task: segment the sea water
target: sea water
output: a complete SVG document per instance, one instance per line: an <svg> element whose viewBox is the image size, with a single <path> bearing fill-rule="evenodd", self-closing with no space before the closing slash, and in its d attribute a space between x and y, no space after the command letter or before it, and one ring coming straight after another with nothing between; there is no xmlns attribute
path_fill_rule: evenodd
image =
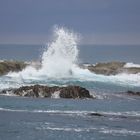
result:
<svg viewBox="0 0 140 140"><path fill-rule="evenodd" d="M73 139L78 140L96 139L117 140L140 139L140 108L139 97L130 97L124 93L128 90L140 91L140 74L119 74L115 76L109 76L99 75L92 73L86 69L80 69L79 64L80 45L78 45L79 39L77 34L64 28L55 28L54 33L53 40L47 44L47 48L43 49L40 59L41 63L41 67L38 70L30 66L18 73L12 72L0 77L0 90L8 88L16 88L25 85L30 85L39 84L52 86L56 85L60 86L73 85L78 85L87 88L90 92L98 98L94 99L76 100L61 99L57 96L52 96L55 98L49 99L39 99L18 97L8 94L8 96L0 95L0 139L9 140L27 139L31 140L62 139ZM135 66L129 63L125 67ZM29 49L36 49L37 46L33 46ZM101 116L91 114L101 114ZM26 59L26 55L22 56Z"/></svg>

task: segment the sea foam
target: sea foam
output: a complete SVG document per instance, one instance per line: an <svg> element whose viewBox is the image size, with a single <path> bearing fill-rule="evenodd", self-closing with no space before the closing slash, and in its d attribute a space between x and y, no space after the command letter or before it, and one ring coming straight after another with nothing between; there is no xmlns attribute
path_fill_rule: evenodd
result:
<svg viewBox="0 0 140 140"><path fill-rule="evenodd" d="M127 63L123 66L126 68L140 68L140 65L138 64L131 63Z"/></svg>

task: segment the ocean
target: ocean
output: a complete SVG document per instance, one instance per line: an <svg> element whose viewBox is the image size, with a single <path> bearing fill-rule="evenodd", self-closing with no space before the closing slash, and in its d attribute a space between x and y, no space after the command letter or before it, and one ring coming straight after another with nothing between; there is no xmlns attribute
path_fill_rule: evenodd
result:
<svg viewBox="0 0 140 140"><path fill-rule="evenodd" d="M131 62L140 64L140 58L139 54L140 50L140 45L78 45L79 53L79 59L80 63L87 63L94 64L100 62L121 61L124 62ZM0 59L17 60L26 60L24 61L40 60L41 58L41 56L44 50L47 46L44 44L40 45L16 44L0 44Z"/></svg>
<svg viewBox="0 0 140 140"><path fill-rule="evenodd" d="M113 46L109 45L77 45L77 39L74 33L72 33L67 30L59 28L56 32L56 39L51 43L47 49L42 45L0 45L0 59L5 60L18 60L31 61L42 60L42 67L38 70L32 67L28 67L20 72L12 72L0 77L0 90L12 88L17 88L26 85L33 85L38 84L52 86L57 86L78 85L84 87L89 90L91 95L95 95L97 99L63 99L58 96L51 98L29 98L16 96L12 94L0 95L0 140L53 140L57 139L66 140L131 140L140 140L140 101L140 96L130 96L125 93L129 90L136 91L140 91L140 74L120 74L113 76L97 75L99 74L92 73L86 69L82 69L76 64L83 63L89 63L94 64L100 62L116 61L133 62L139 65L140 59L139 54L140 50L140 46L134 45Z"/></svg>

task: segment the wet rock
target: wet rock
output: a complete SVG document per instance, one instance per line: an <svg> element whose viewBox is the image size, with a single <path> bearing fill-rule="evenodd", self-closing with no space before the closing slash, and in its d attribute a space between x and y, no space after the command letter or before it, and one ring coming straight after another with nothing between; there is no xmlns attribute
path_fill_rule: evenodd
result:
<svg viewBox="0 0 140 140"><path fill-rule="evenodd" d="M6 74L11 71L15 71L16 72L20 71L26 67L28 65L24 62L20 61L0 61L0 76Z"/></svg>
<svg viewBox="0 0 140 140"><path fill-rule="evenodd" d="M51 94L58 90L59 90L59 88L55 86L53 87L44 86L40 85L35 85L33 86L24 86L14 90L14 92L13 90L14 94L21 96L30 97L51 97Z"/></svg>
<svg viewBox="0 0 140 140"><path fill-rule="evenodd" d="M102 114L98 113L94 112L96 113L91 113L88 115L93 116L99 116L97 117L105 116Z"/></svg>
<svg viewBox="0 0 140 140"><path fill-rule="evenodd" d="M131 96L134 96L132 95L136 96L140 96L140 92L128 91L127 90L127 94Z"/></svg>
<svg viewBox="0 0 140 140"><path fill-rule="evenodd" d="M30 97L42 97L46 98L49 97L53 97L54 95L55 94L59 94L54 96L56 96L62 98L74 98L72 99L79 98L81 99L86 98L96 98L92 96L91 96L88 90L82 87L78 86L73 86L61 87L55 86L51 87L39 85L35 85L33 86L24 86L17 89L4 90L0 93L4 94L8 93L12 93L19 96Z"/></svg>
<svg viewBox="0 0 140 140"><path fill-rule="evenodd" d="M65 87L60 90L60 97L63 98L92 98L92 97L87 89L83 88L79 86L67 86L69 87Z"/></svg>
<svg viewBox="0 0 140 140"><path fill-rule="evenodd" d="M124 62L109 62L105 63L98 63L95 65L91 65L89 64L82 67L81 65L82 68L90 70L92 72L96 73L96 74L111 75L115 75L120 73L124 73L135 74L140 73L140 68L136 67L125 67L126 63Z"/></svg>
<svg viewBox="0 0 140 140"><path fill-rule="evenodd" d="M114 75L119 73L123 71L122 70L124 66L126 63L124 62L110 62L106 63L98 63L95 65L89 65L87 68L92 72L96 73L97 74L110 75Z"/></svg>

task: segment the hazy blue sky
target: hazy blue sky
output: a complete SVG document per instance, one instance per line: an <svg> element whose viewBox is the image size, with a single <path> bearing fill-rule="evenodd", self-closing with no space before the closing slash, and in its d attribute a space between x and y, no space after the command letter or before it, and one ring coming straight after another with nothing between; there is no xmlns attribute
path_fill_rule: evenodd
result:
<svg viewBox="0 0 140 140"><path fill-rule="evenodd" d="M28 44L29 43L33 44L40 43L42 44L46 42L53 26L56 25L64 26L74 30L80 33L83 37L83 43L88 44L140 44L140 0L0 0L0 43L24 43Z"/></svg>

